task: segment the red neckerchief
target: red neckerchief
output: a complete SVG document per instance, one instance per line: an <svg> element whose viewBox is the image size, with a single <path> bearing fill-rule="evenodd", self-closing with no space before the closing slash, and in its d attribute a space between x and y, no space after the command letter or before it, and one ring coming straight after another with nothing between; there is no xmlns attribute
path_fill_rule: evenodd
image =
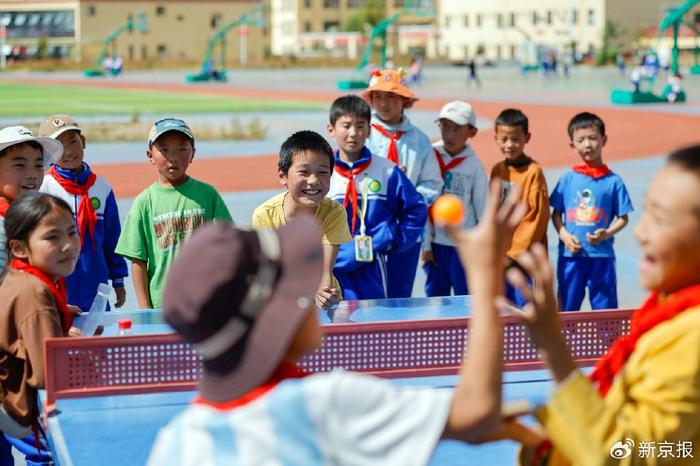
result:
<svg viewBox="0 0 700 466"><path fill-rule="evenodd" d="M355 183L354 178L368 167L371 163L371 157L369 159L356 166L351 169L346 169L336 164L334 168L338 174L348 179L345 196L343 202L343 207L346 209L349 201L352 209L352 216L351 233L354 235L356 223L358 199L357 189Z"/></svg>
<svg viewBox="0 0 700 466"><path fill-rule="evenodd" d="M390 140L387 156L388 160L389 160L398 165L399 163L398 152L396 142L406 133L403 131L397 131L393 134L389 132L383 127L378 124L374 123L370 125L381 134Z"/></svg>
<svg viewBox="0 0 700 466"><path fill-rule="evenodd" d="M700 283L685 288L662 298L657 293L653 293L645 302L641 308L634 312L631 318L631 328L629 334L618 339L598 363L590 377L592 381L597 382L599 392L603 397L607 393L616 375L622 368L634 350L639 338L658 325L673 318L687 309L700 305Z"/></svg>
<svg viewBox="0 0 700 466"><path fill-rule="evenodd" d="M467 158L465 156L461 157L454 158L447 164L444 163L442 156L436 148L434 148L434 153L436 158L439 165L440 170L443 181L444 180L446 173L451 169L455 167Z"/></svg>
<svg viewBox="0 0 700 466"><path fill-rule="evenodd" d="M38 278L48 287L56 302L63 333L67 334L73 323L73 316L69 311L67 305L67 292L65 279L61 276L56 283L42 271L23 260L14 258L11 263L11 268L34 276Z"/></svg>
<svg viewBox="0 0 700 466"><path fill-rule="evenodd" d="M195 398L193 403L212 407L221 411L228 411L243 406L252 402L264 395L274 388L281 382L287 379L303 378L311 374L304 371L297 366L293 364L282 362L275 371L268 381L243 395L240 397L224 402L215 402L205 399L200 395Z"/></svg>
<svg viewBox="0 0 700 466"><path fill-rule="evenodd" d="M92 243L93 252L95 252L94 232L97 221L97 215L91 203L88 193L89 189L94 185L96 178L95 174L91 173L84 184L79 184L63 177L57 172L54 165L48 173L60 184L63 189L69 193L77 196L81 196L77 214L78 224L82 247L85 232L89 230L90 236Z"/></svg>
<svg viewBox="0 0 700 466"><path fill-rule="evenodd" d="M603 177L612 172L611 171L608 166L604 164L599 167L591 167L585 164L583 164L572 167L573 171L590 177L595 179Z"/></svg>
<svg viewBox="0 0 700 466"><path fill-rule="evenodd" d="M8 200L4 197L0 197L0 217L4 217L10 205Z"/></svg>

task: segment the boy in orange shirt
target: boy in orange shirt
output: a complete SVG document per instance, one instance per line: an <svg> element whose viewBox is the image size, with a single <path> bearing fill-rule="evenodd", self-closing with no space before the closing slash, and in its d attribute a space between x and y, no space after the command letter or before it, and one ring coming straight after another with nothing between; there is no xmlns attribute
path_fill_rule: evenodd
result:
<svg viewBox="0 0 700 466"><path fill-rule="evenodd" d="M528 210L515 231L507 256L512 265L517 265L516 259L518 255L530 249L533 244L538 243L546 245L546 235L550 214L548 191L545 178L540 165L524 153L524 149L530 138L528 117L519 109L505 109L498 116L495 122L495 142L506 159L494 166L491 173L491 179L498 178L502 180L501 198L504 199L515 184L521 189L521 201L527 204ZM521 307L527 302L518 290L507 283L506 296Z"/></svg>

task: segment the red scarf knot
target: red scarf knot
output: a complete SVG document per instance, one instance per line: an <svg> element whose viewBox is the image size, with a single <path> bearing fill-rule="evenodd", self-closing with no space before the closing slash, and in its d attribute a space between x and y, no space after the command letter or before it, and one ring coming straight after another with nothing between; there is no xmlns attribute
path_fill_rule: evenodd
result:
<svg viewBox="0 0 700 466"><path fill-rule="evenodd" d="M55 300L64 335L66 335L71 327L73 322L73 316L69 311L67 305L67 292L65 280L62 276L55 282L41 270L20 259L14 258L11 263L11 268L35 276L45 284L48 288Z"/></svg>
<svg viewBox="0 0 700 466"><path fill-rule="evenodd" d="M5 217L6 213L10 206L9 202L6 198L2 197L0 197L0 217Z"/></svg>
<svg viewBox="0 0 700 466"><path fill-rule="evenodd" d="M442 178L444 180L446 173L451 169L457 166L466 159L466 156L458 157L454 158L446 165L443 158L438 150L435 147L433 150L439 166Z"/></svg>
<svg viewBox="0 0 700 466"><path fill-rule="evenodd" d="M348 179L345 196L342 207L347 208L349 202L351 206L352 212L351 232L354 236L356 224L358 200L358 194L355 182L355 177L364 171L371 163L371 158L355 166L351 169L347 169L336 163L334 169L337 173L347 179Z"/></svg>
<svg viewBox="0 0 700 466"><path fill-rule="evenodd" d="M611 171L608 166L604 164L599 167L591 167L586 164L583 164L572 167L573 171L590 177L594 179L601 178L611 173Z"/></svg>
<svg viewBox="0 0 700 466"><path fill-rule="evenodd" d="M663 297L656 293L652 293L639 310L634 312L631 318L630 333L618 339L598 363L590 377L592 381L597 382L599 394L604 397L611 386L616 375L623 367L633 352L639 339L646 333L658 325L673 318L684 311L700 305L700 284L695 284Z"/></svg>
<svg viewBox="0 0 700 466"><path fill-rule="evenodd" d="M387 156L388 160L389 160L398 165L399 163L398 152L396 142L406 133L403 131L397 131L392 134L379 124L374 123L370 125L381 134L390 140Z"/></svg>
<svg viewBox="0 0 700 466"><path fill-rule="evenodd" d="M93 253L95 253L95 247L94 234L97 221L97 215L93 207L88 194L89 189L93 186L96 180L96 175L91 173L84 184L79 184L63 177L59 174L54 165L49 173L61 186L68 193L81 197L78 207L77 217L78 223L79 233L81 240L81 248L83 244L85 232L89 231L92 244Z"/></svg>

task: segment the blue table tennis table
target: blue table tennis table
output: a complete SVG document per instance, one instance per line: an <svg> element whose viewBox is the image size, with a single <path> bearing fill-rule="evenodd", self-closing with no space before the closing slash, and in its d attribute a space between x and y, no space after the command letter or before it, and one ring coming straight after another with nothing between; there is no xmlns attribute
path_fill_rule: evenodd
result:
<svg viewBox="0 0 700 466"><path fill-rule="evenodd" d="M154 440L159 430L190 403L196 391L182 391L56 399L46 423L49 444L57 464L61 466L110 465L141 465L145 463ZM376 322L399 323L407 321L462 319L469 316L471 305L470 297L451 297L447 298L414 298L410 299L344 302L335 311L320 313L322 322L332 327L335 322L340 326L355 323L371 323ZM453 441L440 441L430 465L514 464L517 446L514 442L504 441L475 446ZM526 399L535 405L547 399L552 387L549 373L541 369L504 372L504 400ZM116 335L116 321L125 318L133 320L133 334L146 335L170 332L170 328L163 322L159 311L111 311L105 319L105 335ZM455 385L457 378L454 374L428 377L413 377L393 378L393 383L402 386L428 386L446 390ZM47 405L47 391L41 391L39 397L42 408Z"/></svg>

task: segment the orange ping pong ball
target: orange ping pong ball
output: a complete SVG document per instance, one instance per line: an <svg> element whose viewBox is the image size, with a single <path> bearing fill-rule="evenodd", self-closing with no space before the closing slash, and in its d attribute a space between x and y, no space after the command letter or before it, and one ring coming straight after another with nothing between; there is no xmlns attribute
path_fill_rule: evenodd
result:
<svg viewBox="0 0 700 466"><path fill-rule="evenodd" d="M434 221L437 225L448 225L457 226L461 224L464 218L465 210L462 202L457 196L450 194L446 194L438 197L432 207L432 213Z"/></svg>

